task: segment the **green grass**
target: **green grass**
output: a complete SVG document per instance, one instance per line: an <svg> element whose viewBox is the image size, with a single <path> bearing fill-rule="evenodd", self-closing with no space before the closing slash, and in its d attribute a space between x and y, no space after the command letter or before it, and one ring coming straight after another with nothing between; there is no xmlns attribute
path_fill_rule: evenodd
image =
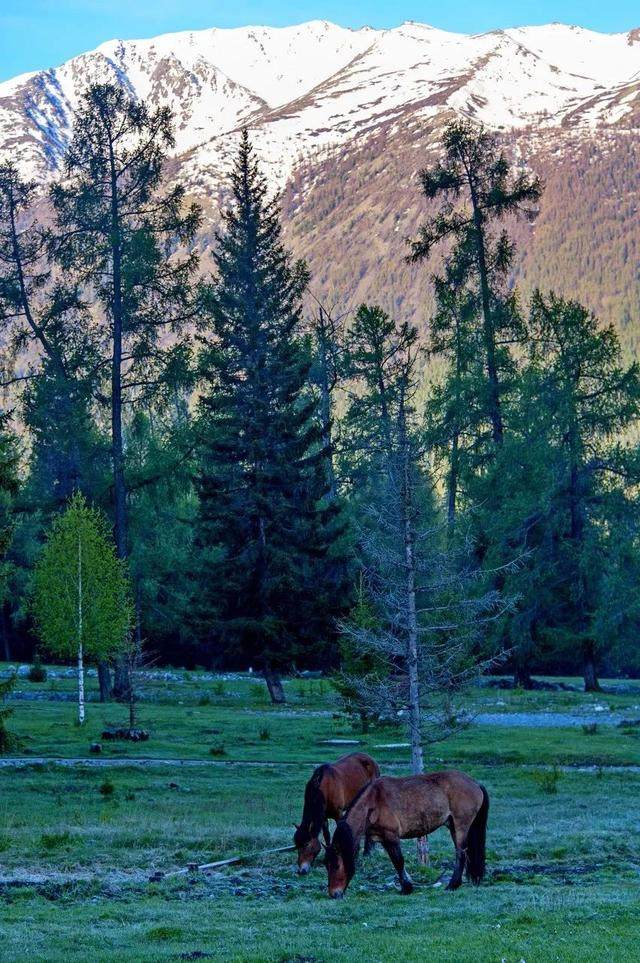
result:
<svg viewBox="0 0 640 963"><path fill-rule="evenodd" d="M635 814L640 796L640 773L605 768L640 764L640 740L615 727L600 726L593 736L574 729L473 727L427 750L433 769L455 764L484 782L491 795L487 880L479 889L466 885L453 895L431 885L451 863L451 843L446 830L433 835L430 868L417 867L411 842L403 847L417 887L411 898L396 894L392 865L379 849L362 862L344 902L329 901L322 865L302 880L293 875L293 853L268 856L206 875L168 877L159 883L148 882L151 873L288 844L300 813L304 784L315 762L340 755L341 748L319 745L326 738L358 738L390 773L407 771L405 750L373 750L374 745L404 741L401 731L385 729L355 735L327 684L290 682L291 705L275 710L259 699L255 681L203 684L194 672L185 683L158 688L160 703L141 706L142 723L152 734L146 744L104 744L101 767L63 768L50 762L0 770L0 955L3 960L87 961L207 959L257 963L425 960L462 963L630 960L636 958L640 830ZM85 758L105 722L124 720L124 707L90 704L85 729L76 728L72 703L16 702L11 724L23 741L20 756ZM502 700L513 710L560 711L586 704L593 698L576 693L515 693L481 690L469 697L478 709ZM190 760L142 767L109 765L110 758ZM613 696L629 718L640 715L638 692ZM211 748L224 745L225 756L211 755ZM205 691L211 700L199 706Z"/></svg>

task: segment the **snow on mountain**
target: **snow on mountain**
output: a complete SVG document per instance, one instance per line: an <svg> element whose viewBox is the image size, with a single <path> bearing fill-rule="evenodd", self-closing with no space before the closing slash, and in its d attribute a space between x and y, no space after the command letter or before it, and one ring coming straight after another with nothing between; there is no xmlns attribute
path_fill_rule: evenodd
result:
<svg viewBox="0 0 640 963"><path fill-rule="evenodd" d="M409 21L391 30L349 30L321 20L285 28L250 27L228 30L216 29L169 34L149 40L111 41L56 68L24 75L0 85L0 157L14 156L26 174L45 179L57 170L72 131L74 113L83 88L93 80L112 80L126 86L133 96L173 108L176 126L176 150L185 177L200 187L213 188L227 164L232 147L226 134L248 124L274 183L282 186L302 157L370 135L383 124L430 118L447 107L497 128L554 127L568 121L588 132L602 124L624 124L640 103L640 44L637 33L607 35L560 24L495 31L479 35L454 34Z"/></svg>

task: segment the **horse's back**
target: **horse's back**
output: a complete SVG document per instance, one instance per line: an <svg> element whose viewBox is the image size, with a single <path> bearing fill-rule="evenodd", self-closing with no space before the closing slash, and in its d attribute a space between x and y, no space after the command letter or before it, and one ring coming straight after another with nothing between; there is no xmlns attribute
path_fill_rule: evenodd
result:
<svg viewBox="0 0 640 963"><path fill-rule="evenodd" d="M359 752L345 755L328 767L324 787L331 818L338 818L363 788L373 779L379 775L379 769L374 759L366 753Z"/></svg>
<svg viewBox="0 0 640 963"><path fill-rule="evenodd" d="M341 757L333 764L333 768L346 772L350 771L355 772L361 770L368 780L376 778L380 775L379 767L375 760L369 755L363 752L354 752Z"/></svg>
<svg viewBox="0 0 640 963"><path fill-rule="evenodd" d="M369 802L376 807L384 821L392 823L397 820L400 835L420 835L423 830L429 832L446 822L450 818L466 818L479 810L483 803L484 793L482 786L471 777L457 770L445 770L431 773L401 777L382 776L371 783L367 791ZM420 829L420 817L425 818L429 825Z"/></svg>

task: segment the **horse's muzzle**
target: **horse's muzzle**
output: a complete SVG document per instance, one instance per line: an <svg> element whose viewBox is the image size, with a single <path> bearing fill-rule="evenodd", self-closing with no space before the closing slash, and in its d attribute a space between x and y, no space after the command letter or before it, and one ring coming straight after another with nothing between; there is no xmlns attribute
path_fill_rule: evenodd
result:
<svg viewBox="0 0 640 963"><path fill-rule="evenodd" d="M330 893L330 897L333 899L342 899L344 896L344 891L342 890L338 890Z"/></svg>
<svg viewBox="0 0 640 963"><path fill-rule="evenodd" d="M310 871L310 864L302 864L304 865L298 867L297 871L298 875L302 876L307 875Z"/></svg>

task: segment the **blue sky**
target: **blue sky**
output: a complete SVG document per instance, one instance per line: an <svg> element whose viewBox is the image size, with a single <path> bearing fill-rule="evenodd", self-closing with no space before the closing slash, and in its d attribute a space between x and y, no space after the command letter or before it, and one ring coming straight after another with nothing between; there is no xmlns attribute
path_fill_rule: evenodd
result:
<svg viewBox="0 0 640 963"><path fill-rule="evenodd" d="M611 32L624 31L640 25L640 6L636 0L484 0L471 4L466 0L452 0L429 4L412 0L288 0L0 0L0 80L31 70L56 65L109 39L149 37L163 32L216 26L223 27L257 24L280 26L312 19L325 19L350 27L390 27L410 18L445 29L469 32L479 32L499 27L560 21Z"/></svg>

